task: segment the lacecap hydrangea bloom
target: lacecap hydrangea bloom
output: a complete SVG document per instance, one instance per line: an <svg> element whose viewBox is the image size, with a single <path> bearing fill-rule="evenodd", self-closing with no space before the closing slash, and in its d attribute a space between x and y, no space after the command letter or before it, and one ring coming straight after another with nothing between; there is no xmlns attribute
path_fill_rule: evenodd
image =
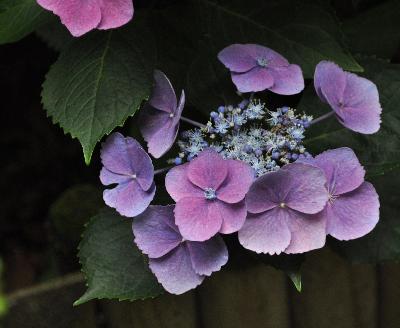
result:
<svg viewBox="0 0 400 328"><path fill-rule="evenodd" d="M223 239L228 234L236 234L238 244L253 252L269 254L291 254L307 252L324 246L328 235L340 240L349 240L361 237L370 232L379 221L379 198L373 186L364 180L365 172L353 151L348 148L331 149L315 156L306 148L307 130L324 119L335 114L344 126L361 133L371 133L379 129L380 105L376 87L372 82L342 70L334 63L322 62L316 67L315 87L319 97L333 108L332 112L316 118L286 106L272 109L253 93L237 104L224 104L210 111L209 120L203 124L182 116L185 99L183 91L178 102L173 86L165 74L160 71L154 73L155 85L149 101L143 108L140 119L140 129L148 147L148 152L155 158L161 157L172 148L177 150L175 157L165 159L168 167L154 170L151 159L136 140L116 133L107 138L101 150L102 163L101 180L104 185L117 185L114 189L104 190L104 201L123 215L133 218L133 232L136 245L149 259L150 268L162 286L170 293L181 294L199 285L206 277L219 270L228 262L228 252ZM235 45L227 47L219 53L219 59L230 69L232 78L240 92L268 90L282 94L293 94L302 91L304 83L300 68L270 49L257 45ZM172 199L169 206L150 205L155 193L154 176L166 172L165 188ZM193 125L192 129L179 132L181 120Z"/></svg>
<svg viewBox="0 0 400 328"><path fill-rule="evenodd" d="M94 29L100 29L105 30L119 27L130 21L133 17L134 11L132 0L37 0L37 3L44 8L51 11L56 15L60 17L62 23L66 26L73 36L78 37Z"/></svg>

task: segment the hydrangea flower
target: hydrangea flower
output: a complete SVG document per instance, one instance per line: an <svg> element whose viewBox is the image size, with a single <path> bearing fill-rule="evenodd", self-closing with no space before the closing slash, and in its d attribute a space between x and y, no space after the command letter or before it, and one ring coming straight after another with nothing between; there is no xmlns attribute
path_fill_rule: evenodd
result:
<svg viewBox="0 0 400 328"><path fill-rule="evenodd" d="M327 187L329 195L329 200L323 212L323 216L327 223L326 229L327 233L339 240L349 240L359 238L370 232L375 226L379 219L379 198L372 184L364 181L365 172L353 151L349 148L345 147L326 151L317 156L313 159L306 159L305 161L322 169L325 173L327 180Z"/></svg>
<svg viewBox="0 0 400 328"><path fill-rule="evenodd" d="M37 3L44 8L51 11L60 17L63 24L66 26L73 36L78 37L94 29L110 29L119 27L127 23L132 19L134 11L132 0L48 0L37 0Z"/></svg>
<svg viewBox="0 0 400 328"><path fill-rule="evenodd" d="M210 275L214 272L220 270L222 266L226 264L228 259L228 252L223 240L219 235L212 238L204 242L197 242L185 240L181 235L177 227L174 222L174 206L151 206L133 221L133 231L135 238L135 242L141 251L149 256L149 267L163 287L169 292L175 294L181 294L201 284L205 277Z"/></svg>
<svg viewBox="0 0 400 328"><path fill-rule="evenodd" d="M298 65L291 64L281 55L269 48L255 44L232 44L221 51L218 55L219 60L230 70L232 79L237 88L241 92L255 92L262 91L267 89L275 93L285 95L290 95L300 93L304 88L304 80L301 69Z"/></svg>
<svg viewBox="0 0 400 328"><path fill-rule="evenodd" d="M246 216L245 196L254 178L254 171L248 164L235 160L225 160L213 150L209 149L203 151L191 162L174 167L167 173L165 182L167 191L176 202L175 213L175 222L184 238L193 241L206 241L218 233L232 233L239 230L244 223Z"/></svg>
<svg viewBox="0 0 400 328"><path fill-rule="evenodd" d="M140 145L135 139L128 137L126 138L119 133L114 133L108 137L101 150L101 159L103 166L100 175L100 179L103 185L107 185L118 184L114 189L106 189L103 194L103 198L106 204L111 207L116 209L120 214L129 217L133 217L141 213L147 208L154 197L156 188L153 180L154 176L154 169L150 158Z"/></svg>
<svg viewBox="0 0 400 328"><path fill-rule="evenodd" d="M142 109L140 129L143 136L148 145L148 151L153 157L158 158L167 152L172 146L178 134L179 124L185 101L185 94L183 90L178 105L175 92L169 80L163 72L155 69L154 74L155 83L152 95L147 105Z"/></svg>
<svg viewBox="0 0 400 328"><path fill-rule="evenodd" d="M326 179L323 171L311 165L297 163L293 163L284 166L277 171L268 173L256 179L246 196L247 209L249 214L243 227L239 232L239 241L245 248L259 253L278 254L282 252L289 253L301 253L323 247L326 239L325 222L322 216L317 214L323 210L328 200L328 193L325 187Z"/></svg>
<svg viewBox="0 0 400 328"><path fill-rule="evenodd" d="M379 96L377 88L375 84L367 79L360 77L355 74L343 71L339 66L332 62L322 61L316 67L314 79L314 86L319 97L323 102L328 103L335 113L340 123L346 127L354 131L366 134L372 134L379 130L381 121L380 117L382 109L379 100Z"/></svg>

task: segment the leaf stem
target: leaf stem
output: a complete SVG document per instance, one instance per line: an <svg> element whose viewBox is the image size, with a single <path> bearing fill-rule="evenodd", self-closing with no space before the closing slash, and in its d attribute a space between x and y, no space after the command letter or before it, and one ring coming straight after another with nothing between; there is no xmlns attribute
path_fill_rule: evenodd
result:
<svg viewBox="0 0 400 328"><path fill-rule="evenodd" d="M318 123L330 117L336 113L333 111L330 112L325 114L311 121L310 124L311 125Z"/></svg>
<svg viewBox="0 0 400 328"><path fill-rule="evenodd" d="M166 172L174 166L167 166L167 167L155 170L154 173L154 175L158 175L163 173Z"/></svg>
<svg viewBox="0 0 400 328"><path fill-rule="evenodd" d="M206 128L206 125L203 124L198 122L185 117L181 116L181 120L195 126L199 128Z"/></svg>

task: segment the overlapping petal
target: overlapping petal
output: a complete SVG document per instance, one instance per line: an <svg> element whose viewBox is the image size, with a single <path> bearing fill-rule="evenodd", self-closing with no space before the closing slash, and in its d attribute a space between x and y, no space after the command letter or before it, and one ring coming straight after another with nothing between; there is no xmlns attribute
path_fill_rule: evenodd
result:
<svg viewBox="0 0 400 328"><path fill-rule="evenodd" d="M238 90L239 91L244 93L251 92L257 92L269 89L274 86L274 79L269 70L256 66L249 71L244 73L240 73L232 72L231 74L232 80Z"/></svg>

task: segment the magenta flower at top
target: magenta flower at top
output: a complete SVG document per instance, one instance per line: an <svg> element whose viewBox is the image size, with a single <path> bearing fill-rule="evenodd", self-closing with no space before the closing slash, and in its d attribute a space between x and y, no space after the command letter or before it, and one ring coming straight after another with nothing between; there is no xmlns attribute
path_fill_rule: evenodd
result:
<svg viewBox="0 0 400 328"><path fill-rule="evenodd" d="M78 37L94 29L108 29L120 27L128 22L132 19L134 11L132 0L37 0L37 3L44 8L51 11L60 17L62 22L68 29L72 35Z"/></svg>
<svg viewBox="0 0 400 328"><path fill-rule="evenodd" d="M267 89L275 93L285 95L290 95L300 93L304 88L304 80L301 69L298 65L291 64L281 55L269 48L255 44L232 44L221 51L218 55L219 60L230 70L232 79L237 88L241 92L255 92L262 91Z"/></svg>
<svg viewBox="0 0 400 328"><path fill-rule="evenodd" d="M169 80L163 72L155 69L154 74L155 85L150 99L148 103L142 110L140 128L143 136L148 145L148 150L155 158L159 158L171 148L178 134L179 124L185 101L185 95L183 90L178 104L175 92Z"/></svg>
<svg viewBox="0 0 400 328"><path fill-rule="evenodd" d="M348 240L361 237L370 232L375 226L379 219L379 198L373 186L368 182L364 182L364 178L365 172L353 151L349 148L345 147L326 151L317 156L313 159L306 159L305 161L322 169L325 173L327 180L327 187L329 195L329 200L323 212L323 216L327 223L327 233L339 240Z"/></svg>
<svg viewBox="0 0 400 328"><path fill-rule="evenodd" d="M125 138L119 133L114 133L107 138L106 142L102 145L101 156L103 167L100 174L100 179L103 185L118 184L114 189L106 189L103 194L104 201L109 206L114 208L122 215L129 217L133 217L141 213L147 208L154 197L156 188L153 180L154 176L154 169L150 158L137 141L129 137Z"/></svg>
<svg viewBox="0 0 400 328"><path fill-rule="evenodd" d="M228 252L223 240L220 236L216 236L204 242L198 242L188 241L183 238L174 222L174 206L151 206L133 221L133 232L135 236L135 242L141 251L149 256L149 267L155 275L157 279L168 292L175 294L181 294L201 284L205 277L210 275L214 272L220 270L222 266L226 264L228 259Z"/></svg>
<svg viewBox="0 0 400 328"><path fill-rule="evenodd" d="M379 100L379 96L377 88L375 84L367 79L360 77L355 74L343 71L339 66L331 62L325 61L321 61L316 67L314 79L314 85L317 93L322 101L328 103L335 113L340 123L346 127L354 131L366 134L372 134L379 130L381 121L380 117L382 109Z"/></svg>
<svg viewBox="0 0 400 328"><path fill-rule="evenodd" d="M202 152L191 162L172 168L166 176L166 189L176 202L175 213L175 222L184 238L193 241L206 241L219 232L226 234L238 231L244 223L247 214L244 198L254 178L253 169L246 163L235 160L225 160L217 153L210 149Z"/></svg>
<svg viewBox="0 0 400 328"><path fill-rule="evenodd" d="M249 214L243 227L239 232L239 241L245 248L259 253L278 254L282 252L289 253L303 253L324 246L326 237L325 222L319 213L323 210L328 200L328 194L325 187L326 179L323 171L311 165L294 163L286 165L277 171L266 174L256 179L246 196L246 203Z"/></svg>

